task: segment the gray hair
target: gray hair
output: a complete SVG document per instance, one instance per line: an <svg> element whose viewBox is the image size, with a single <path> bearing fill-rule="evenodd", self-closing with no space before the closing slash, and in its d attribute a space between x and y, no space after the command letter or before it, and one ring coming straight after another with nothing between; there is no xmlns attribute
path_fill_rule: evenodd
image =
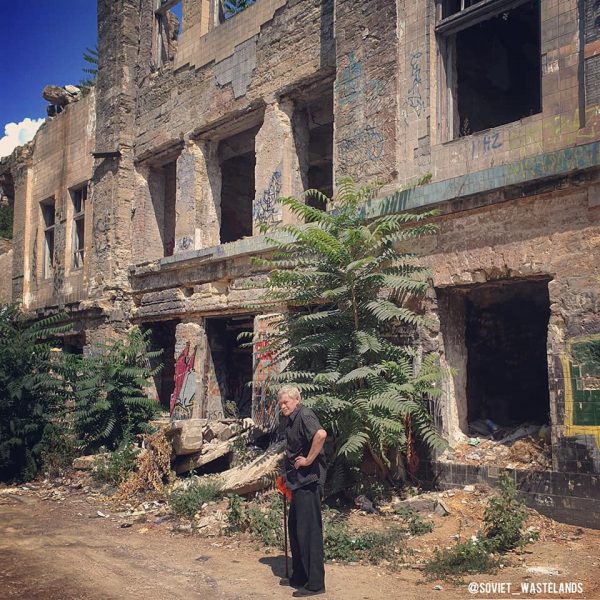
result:
<svg viewBox="0 0 600 600"><path fill-rule="evenodd" d="M279 400L283 395L287 395L291 398L300 400L301 396L300 395L300 391L297 386L293 385L285 385L279 389L277 395Z"/></svg>

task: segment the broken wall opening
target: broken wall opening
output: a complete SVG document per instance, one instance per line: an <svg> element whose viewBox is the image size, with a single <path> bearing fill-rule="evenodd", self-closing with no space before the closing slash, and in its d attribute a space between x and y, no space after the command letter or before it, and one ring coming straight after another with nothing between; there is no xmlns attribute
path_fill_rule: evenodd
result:
<svg viewBox="0 0 600 600"><path fill-rule="evenodd" d="M522 118L541 112L541 37L539 0L526 2L508 10L500 10L493 16L480 21L475 10L461 15L470 5L463 8L455 7L451 18L453 22L453 34L446 38L449 85L455 108L453 131L454 137L467 135L489 128L516 121ZM438 30L445 25L443 20L438 26Z"/></svg>
<svg viewBox="0 0 600 600"><path fill-rule="evenodd" d="M333 109L333 91L331 88L320 100L307 104L309 130L308 165L308 188L318 190L329 198L333 196L333 122L334 118ZM325 206L313 199L309 199L308 203L316 208L325 210Z"/></svg>
<svg viewBox="0 0 600 600"><path fill-rule="evenodd" d="M457 401L465 403L458 407L460 425L465 434L473 433L465 429L465 424L488 419L501 428L507 428L523 423L541 425L549 423L549 403L547 349L547 339L550 310L548 279L527 279L523 280L507 280L460 288L446 288L438 291L440 315L448 362L460 372L455 380L457 388Z"/></svg>
<svg viewBox="0 0 600 600"><path fill-rule="evenodd" d="M162 368L158 373L153 376L153 382L161 407L166 411L170 411L170 400L174 390L175 382L175 354L176 332L177 320L168 320L166 321L159 321L145 324L144 329L150 330L149 347L150 351L162 350L162 354L159 356L150 360L150 367L153 369L162 364Z"/></svg>
<svg viewBox="0 0 600 600"><path fill-rule="evenodd" d="M252 235L252 212L255 193L255 169L256 165L255 148L255 137L259 128L257 127L222 140L219 144L218 153L221 175L220 230L220 243L232 242Z"/></svg>
<svg viewBox="0 0 600 600"><path fill-rule="evenodd" d="M253 356L251 347L241 347L242 342L238 341L239 334L246 332L252 333L254 329L254 315L242 315L238 316L206 318L205 327L207 340L206 391L206 406L222 406L224 417L239 418L251 417L252 409L252 392L250 384L253 377ZM223 416L207 414L207 418L219 418Z"/></svg>
<svg viewBox="0 0 600 600"><path fill-rule="evenodd" d="M176 175L176 162L174 161L158 167L151 167L149 175L149 181L150 193L152 202L153 216L156 222L156 228L160 237L160 242L162 246L162 256L172 256L174 252L175 238L176 206L176 188L177 184Z"/></svg>
<svg viewBox="0 0 600 600"><path fill-rule="evenodd" d="M316 189L331 199L333 192L333 125L334 121L333 104L333 86L320 90L317 98L312 95L307 99L301 99L296 102L296 112L294 120L294 132L303 175L304 189ZM307 204L321 210L325 210L325 203L315 198L306 198ZM304 147L305 151L302 157Z"/></svg>

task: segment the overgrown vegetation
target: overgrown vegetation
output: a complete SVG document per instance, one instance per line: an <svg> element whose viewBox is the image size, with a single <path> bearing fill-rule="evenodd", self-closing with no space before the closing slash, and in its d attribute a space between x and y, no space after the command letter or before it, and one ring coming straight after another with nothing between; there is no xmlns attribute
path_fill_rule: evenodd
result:
<svg viewBox="0 0 600 600"><path fill-rule="evenodd" d="M403 520L407 527L410 534L416 536L424 535L433 531L434 527L433 522L422 518L417 511L409 507L404 507L394 512Z"/></svg>
<svg viewBox="0 0 600 600"><path fill-rule="evenodd" d="M130 441L126 440L115 451L97 459L96 463L92 472L93 479L99 483L105 483L116 486L120 485L129 475L134 469L136 465L136 461L139 451Z"/></svg>
<svg viewBox="0 0 600 600"><path fill-rule="evenodd" d="M400 451L410 469L416 466L415 442L418 437L430 448L445 446L434 429L428 408L428 400L440 392L436 386L440 373L436 354L422 356L412 343L417 327L425 322L418 312L418 299L428 290L427 271L407 249L414 240L434 233L437 227L430 222L435 212L387 215L369 221L364 206L373 196L373 187L356 188L350 179L339 182L339 192L334 201L315 190L306 191L304 199L283 198L282 205L307 224L278 226L269 240L273 248L273 258L255 259L258 264L271 270L265 292L273 312L284 303L290 308L286 316L271 318L264 351L272 354L275 363L288 365L269 382L272 390L286 383L294 383L302 390L304 403L315 408L326 430L334 436L329 479L330 493L348 488L352 474L366 455L375 463L381 480L390 477L390 453ZM309 205L311 199L334 210L324 212Z"/></svg>
<svg viewBox="0 0 600 600"><path fill-rule="evenodd" d="M0 481L23 481L31 479L41 469L43 453L56 445L56 436L65 416L68 391L61 376L67 367L48 340L66 330L59 315L30 323L26 322L17 307L0 307Z"/></svg>
<svg viewBox="0 0 600 600"><path fill-rule="evenodd" d="M76 356L61 351L53 341L70 330L65 315L57 315L33 322L25 318L17 306L0 308L0 480L9 482L30 480L42 468L49 472L58 472L69 464L75 454L83 449L94 450L104 446L111 450L118 448L128 436L132 439L147 428L147 422L159 409L157 404L146 397L148 379L154 372L149 367L149 358L158 354L148 352L146 338L136 327L123 340L113 341L95 349L91 357Z"/></svg>
<svg viewBox="0 0 600 600"><path fill-rule="evenodd" d="M87 450L94 451L103 446L110 450L118 448L127 438L150 432L146 423L160 412L160 406L147 396L148 381L160 370L160 366L154 369L150 368L150 361L160 356L162 350L148 351L148 339L150 332L143 332L138 328L133 328L124 339L111 341L97 346L90 356L82 360L82 375L77 379L76 394L75 429L83 446Z"/></svg>
<svg viewBox="0 0 600 600"><path fill-rule="evenodd" d="M12 208L7 205L2 205L0 208L0 238L12 239L13 235L13 221L14 217Z"/></svg>
<svg viewBox="0 0 600 600"><path fill-rule="evenodd" d="M171 443L165 434L164 429L151 434L144 435L145 452L139 454L136 460L135 468L128 477L119 487L118 495L121 500L128 501L137 494L153 494L159 497L163 497L166 485L172 481L174 475L171 469L171 455L173 451Z"/></svg>
<svg viewBox="0 0 600 600"><path fill-rule="evenodd" d="M282 521L283 508L282 499L279 494L274 494L253 502L244 502L238 495L229 495L227 518L229 533L238 532L248 532L252 538L264 545L283 549L284 536Z"/></svg>
<svg viewBox="0 0 600 600"><path fill-rule="evenodd" d="M425 565L425 573L432 578L443 579L460 579L464 574L487 573L493 572L497 569L499 561L497 557L491 555L487 544L481 541L466 540L468 541L460 542L448 549L435 549L433 558Z"/></svg>
<svg viewBox="0 0 600 600"><path fill-rule="evenodd" d="M169 504L172 511L176 516L185 517L192 522L197 512L201 510L204 504L221 498L221 493L219 484L211 481L207 482L200 482L197 480L192 480L185 488L181 489L175 490L169 494L168 499Z"/></svg>
<svg viewBox="0 0 600 600"><path fill-rule="evenodd" d="M96 79L98 71L98 61L99 57L97 47L93 48L87 47L83 54L83 59L89 66L82 69L86 76L79 82L78 86L81 90L83 96L86 96L96 84Z"/></svg>
<svg viewBox="0 0 600 600"><path fill-rule="evenodd" d="M483 530L473 539L458 543L449 549L436 549L433 559L426 565L425 571L429 576L442 579L457 579L466 574L494 572L500 563L498 555L524 545L533 539L531 535L525 535L523 527L527 518L527 510L523 502L518 499L516 485L505 473L499 480L499 495L490 499L484 513Z"/></svg>
<svg viewBox="0 0 600 600"><path fill-rule="evenodd" d="M348 562L364 559L376 564L384 560L392 562L401 554L406 531L397 527L385 531L360 533L351 532L346 521L338 511L327 509L323 511L324 543L325 560ZM248 532L251 537L262 545L283 549L284 537L282 516L283 512L282 499L278 493L256 501L246 502L236 495L228 496L227 520L229 533L238 532Z"/></svg>
<svg viewBox="0 0 600 600"><path fill-rule="evenodd" d="M518 547L524 546L529 540L523 533L523 527L527 519L527 510L525 505L518 497L518 493L515 483L504 473L499 481L500 494L490 499L484 513L484 523L483 534L490 551L503 553Z"/></svg>

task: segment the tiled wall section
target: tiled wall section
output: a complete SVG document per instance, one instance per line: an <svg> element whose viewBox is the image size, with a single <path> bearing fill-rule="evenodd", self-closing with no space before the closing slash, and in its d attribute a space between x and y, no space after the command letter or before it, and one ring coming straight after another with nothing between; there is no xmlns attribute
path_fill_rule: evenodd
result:
<svg viewBox="0 0 600 600"><path fill-rule="evenodd" d="M423 465L421 475L425 481L441 489L449 489L479 483L496 486L501 475L504 471L511 477L519 489L520 495L527 504L538 511L562 522L585 527L600 528L600 476L586 473L572 473L508 469L504 470L496 467L487 467L456 463L435 462Z"/></svg>

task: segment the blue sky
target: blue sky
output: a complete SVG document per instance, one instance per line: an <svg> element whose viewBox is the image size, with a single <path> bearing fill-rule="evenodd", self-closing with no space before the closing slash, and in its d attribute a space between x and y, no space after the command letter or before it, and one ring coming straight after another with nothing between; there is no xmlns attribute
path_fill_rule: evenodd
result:
<svg viewBox="0 0 600 600"><path fill-rule="evenodd" d="M82 71L86 64L82 57L86 47L95 47L97 38L96 21L96 0L57 0L53 2L46 0L0 0L2 15L0 23L0 138L7 133L22 140L24 131L33 128L28 120L23 127L17 127L26 119L37 120L46 116L46 103L41 94L44 86L50 84L61 85L76 84L85 76ZM0 139L0 156L2 146L7 147Z"/></svg>

